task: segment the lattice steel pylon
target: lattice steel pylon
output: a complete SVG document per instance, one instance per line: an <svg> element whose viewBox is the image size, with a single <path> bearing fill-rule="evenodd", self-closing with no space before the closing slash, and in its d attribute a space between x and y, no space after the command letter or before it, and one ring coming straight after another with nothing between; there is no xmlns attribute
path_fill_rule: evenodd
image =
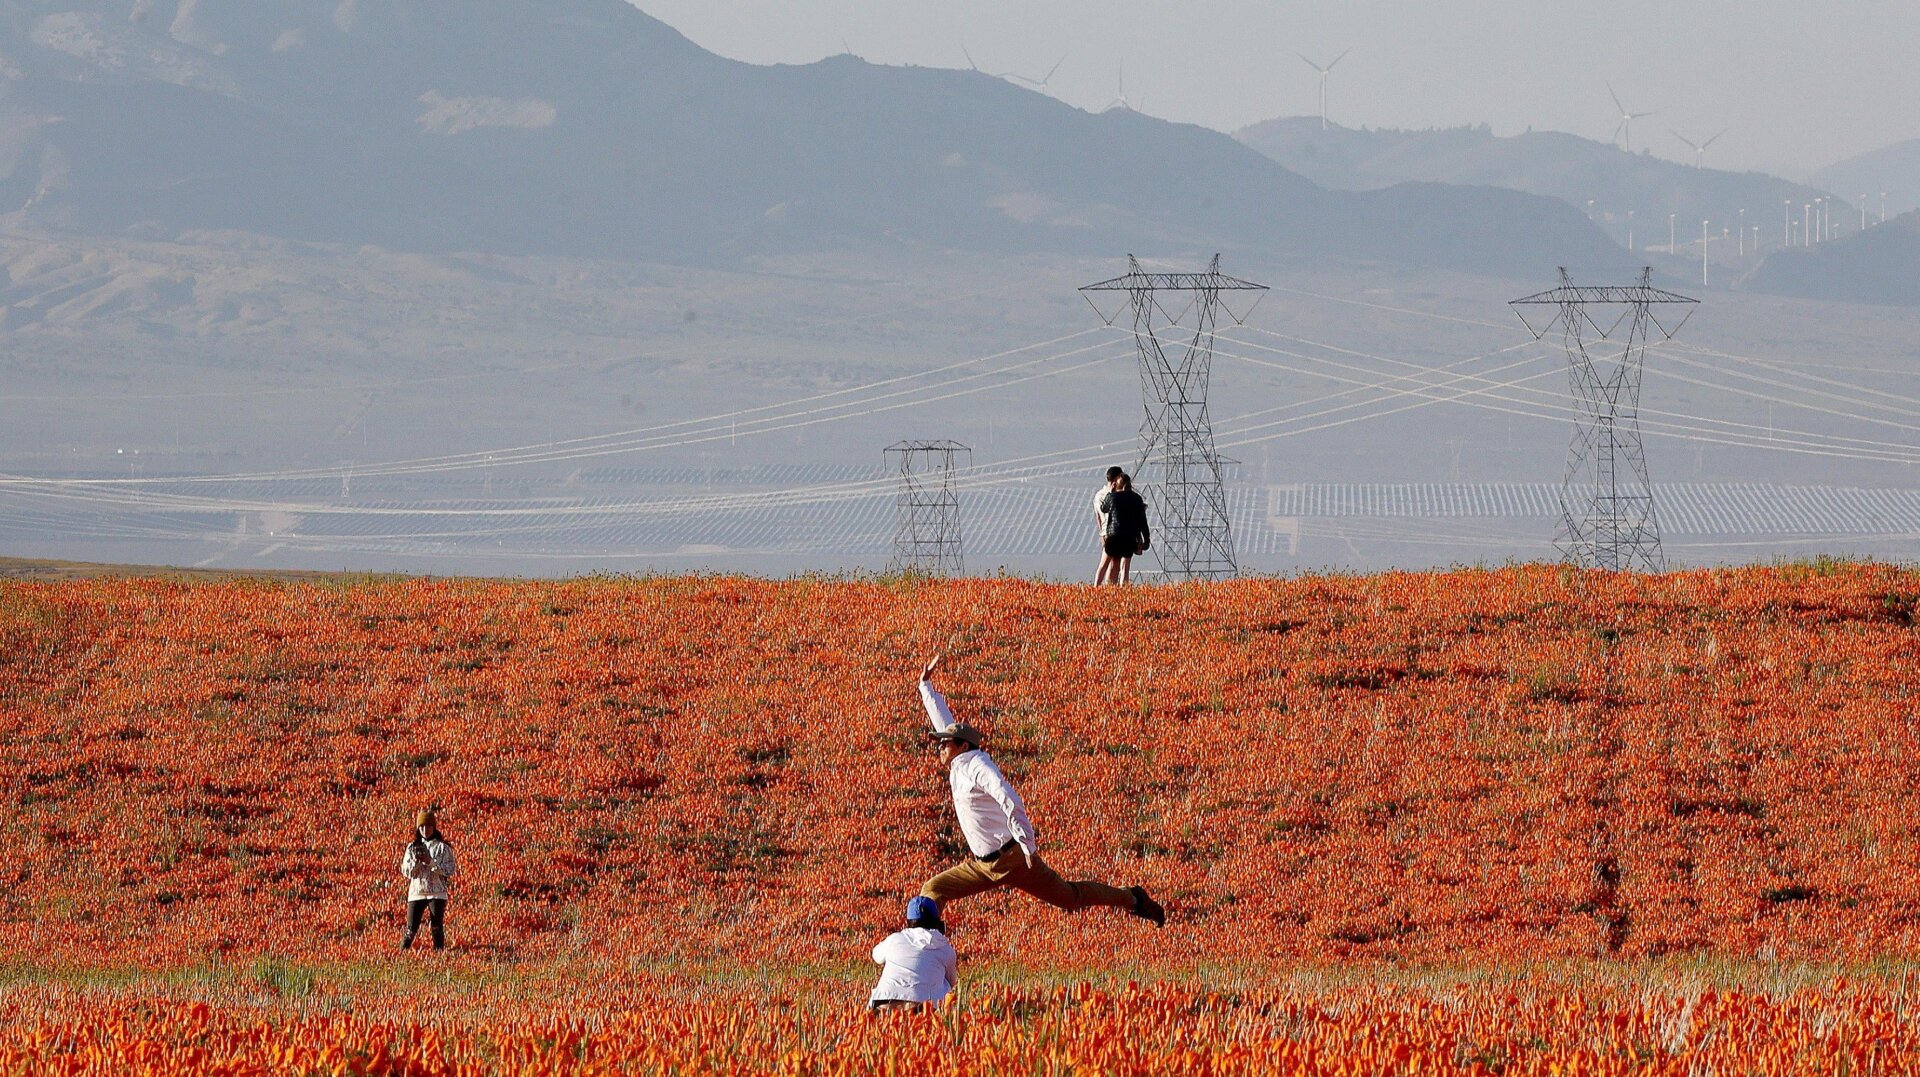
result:
<svg viewBox="0 0 1920 1077"><path fill-rule="evenodd" d="M1577 414L1559 498L1562 515L1555 542L1566 560L1583 566L1613 570L1664 571L1657 515L1639 428L1638 407L1649 328L1669 339L1684 325L1699 301L1651 286L1651 267L1631 286L1577 287L1563 267L1557 288L1511 302L1517 314L1538 340L1559 328L1566 353ZM1656 306L1679 305L1685 311L1669 330L1655 311ZM1553 311L1550 318L1527 317L1532 307Z"/></svg>
<svg viewBox="0 0 1920 1077"><path fill-rule="evenodd" d="M1134 477L1156 517L1152 543L1163 573L1174 579L1228 578L1238 574L1220 462L1207 412L1214 330L1222 310L1238 325L1247 314L1236 315L1222 300L1222 292L1266 292L1266 286L1223 275L1217 253L1204 273L1146 273L1131 254L1126 275L1083 287L1081 293L1123 292L1128 304L1108 316L1088 294L1088 302L1109 326L1127 309L1131 309L1142 385L1144 416ZM1171 313L1162 296L1179 296L1178 313Z"/></svg>
<svg viewBox="0 0 1920 1077"><path fill-rule="evenodd" d="M900 485L895 500L895 537L888 572L917 572L935 575L961 575L964 568L959 501L951 485L957 457L965 456L970 460L971 448L950 440L923 441L907 440L888 447L882 451L899 475Z"/></svg>

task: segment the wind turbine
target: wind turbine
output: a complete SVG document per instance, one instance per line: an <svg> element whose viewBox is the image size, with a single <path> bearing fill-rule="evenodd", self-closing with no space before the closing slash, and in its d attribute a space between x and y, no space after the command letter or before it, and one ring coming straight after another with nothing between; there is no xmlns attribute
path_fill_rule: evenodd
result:
<svg viewBox="0 0 1920 1077"><path fill-rule="evenodd" d="M1118 96L1103 108L1102 113L1119 109L1131 112L1139 111L1135 106L1129 103L1124 91L1124 61L1121 61L1119 67Z"/></svg>
<svg viewBox="0 0 1920 1077"><path fill-rule="evenodd" d="M1648 117L1657 114L1653 112L1631 113L1622 103L1609 83L1607 87L1614 103L1620 110L1620 120L1615 132L1615 138L1621 142L1624 151L1631 153L1631 136L1630 127L1632 119Z"/></svg>
<svg viewBox="0 0 1920 1077"><path fill-rule="evenodd" d="M1327 110L1328 84L1330 73L1334 68L1352 49L1345 50L1331 62L1323 66L1303 54L1299 54L1301 59L1319 73L1319 98L1320 118L1323 130L1328 129Z"/></svg>
<svg viewBox="0 0 1920 1077"><path fill-rule="evenodd" d="M1724 129L1702 142L1697 144L1676 131L1672 131L1673 135L1694 150L1696 155L1696 168L1703 168L1704 151L1726 133L1728 129Z"/></svg>

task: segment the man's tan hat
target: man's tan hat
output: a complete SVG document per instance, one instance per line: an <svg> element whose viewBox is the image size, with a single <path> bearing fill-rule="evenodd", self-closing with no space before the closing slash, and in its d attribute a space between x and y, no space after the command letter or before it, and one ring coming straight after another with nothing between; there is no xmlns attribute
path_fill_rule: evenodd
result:
<svg viewBox="0 0 1920 1077"><path fill-rule="evenodd" d="M964 742L975 748L979 748L983 742L982 734L972 726L962 723L954 725L943 731L937 731L932 734L933 739Z"/></svg>

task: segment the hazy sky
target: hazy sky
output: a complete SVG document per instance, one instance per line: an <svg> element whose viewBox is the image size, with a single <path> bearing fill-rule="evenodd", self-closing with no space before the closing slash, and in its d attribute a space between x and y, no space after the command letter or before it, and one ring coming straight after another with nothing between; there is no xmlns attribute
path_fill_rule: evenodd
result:
<svg viewBox="0 0 1920 1077"><path fill-rule="evenodd" d="M1502 135L1540 126L1608 140L1618 123L1607 82L1631 110L1658 112L1633 125L1634 147L1677 159L1692 159L1672 129L1695 140L1729 129L1708 152L1709 165L1770 170L1796 179L1847 156L1920 135L1920 5L1916 0L1535 0L1319 0L960 0L946 4L890 0L639 0L639 6L716 53L753 62L809 62L847 49L875 63L963 67L962 41L983 70L1040 77L1065 56L1046 91L1071 104L1096 110L1114 99L1123 61L1127 99L1150 114L1230 131L1261 119L1316 111L1316 75L1295 53L1324 61L1352 48L1332 75L1329 116L1348 126L1427 127L1489 122Z"/></svg>

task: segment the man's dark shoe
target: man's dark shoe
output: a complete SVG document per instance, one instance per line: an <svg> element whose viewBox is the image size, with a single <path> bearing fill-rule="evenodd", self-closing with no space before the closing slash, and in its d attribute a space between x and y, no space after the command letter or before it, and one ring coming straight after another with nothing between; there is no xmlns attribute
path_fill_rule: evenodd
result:
<svg viewBox="0 0 1920 1077"><path fill-rule="evenodd" d="M1143 887L1134 886L1129 888L1129 892L1134 896L1135 904L1131 914L1152 921L1159 927L1164 927L1166 918L1165 912L1162 906L1151 898Z"/></svg>

